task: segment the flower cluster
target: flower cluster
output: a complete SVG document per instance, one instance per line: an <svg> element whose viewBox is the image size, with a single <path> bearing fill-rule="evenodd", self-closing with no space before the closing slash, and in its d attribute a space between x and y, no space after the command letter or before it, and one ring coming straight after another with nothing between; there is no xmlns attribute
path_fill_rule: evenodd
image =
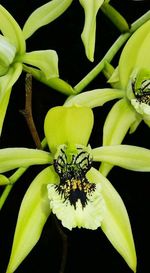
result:
<svg viewBox="0 0 150 273"><path fill-rule="evenodd" d="M43 228L51 212L58 218L64 227L70 230L74 228L82 228L94 230L100 228L113 246L123 258L131 269L136 273L137 259L131 226L127 210L121 197L109 180L107 179L107 175L114 165L131 171L150 172L150 150L145 148L121 144L127 132L134 133L142 120L150 127L150 22L149 18L131 35L127 21L109 4L110 0L78 0L85 12L84 26L81 36L87 57L90 61L94 61L96 30L96 17L99 10L106 14L116 26L130 38L122 50L117 69L113 68L106 58L103 63L103 72L107 77L110 88L97 89L77 94L76 88L72 88L68 83L59 78L58 63L58 57L55 50L38 50L27 53L25 41L41 27L52 22L65 12L74 0L52 0L35 10L26 21L22 29L6 9L0 4L0 129L1 133L12 89L14 85L23 71L30 74L36 79L58 91L68 96L63 105L50 108L44 120L44 132L45 136L43 149L17 148L6 148L0 149L0 185L8 187L13 185L31 165L44 165L44 167L33 180L24 196L20 208L9 262L6 273L13 273L33 248L40 238ZM90 139L94 124L94 116L92 108L101 106L107 102L118 98L107 116L103 130L103 145L93 148ZM4 201L2 197L6 198L5 190L0 199L0 209ZM98 171L95 167L95 162L100 162L100 167ZM8 171L15 172L8 178ZM47 145L47 151L43 150Z"/></svg>

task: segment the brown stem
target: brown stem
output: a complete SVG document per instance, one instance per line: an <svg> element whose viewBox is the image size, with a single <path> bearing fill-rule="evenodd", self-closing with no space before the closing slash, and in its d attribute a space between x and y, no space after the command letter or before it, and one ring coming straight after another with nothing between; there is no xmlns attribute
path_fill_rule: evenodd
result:
<svg viewBox="0 0 150 273"><path fill-rule="evenodd" d="M25 118L31 134L35 144L38 149L42 149L42 148L39 136L34 123L32 112L32 75L27 73L26 75L25 84L25 97L26 95L25 104L25 109L21 111ZM64 273L65 269L66 261L67 260L68 246L67 236L63 231L57 220L57 218L53 215L54 216L55 224L60 235L62 240L62 256L59 273Z"/></svg>
<svg viewBox="0 0 150 273"><path fill-rule="evenodd" d="M38 149L42 149L41 142L37 131L35 125L33 118L32 111L32 75L28 73L26 74L25 83L25 109L20 111L22 113L25 118L29 129L32 136L33 140L35 144Z"/></svg>

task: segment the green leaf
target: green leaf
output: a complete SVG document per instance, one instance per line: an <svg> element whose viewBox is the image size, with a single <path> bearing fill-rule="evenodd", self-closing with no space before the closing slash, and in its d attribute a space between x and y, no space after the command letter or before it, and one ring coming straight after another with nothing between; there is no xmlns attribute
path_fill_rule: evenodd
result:
<svg viewBox="0 0 150 273"><path fill-rule="evenodd" d="M47 152L39 150L34 149L22 148L3 148L5 149L0 149L0 171L1 173L4 172L17 168L22 167L27 167L31 165L46 164L51 164L52 162L52 156Z"/></svg>
<svg viewBox="0 0 150 273"><path fill-rule="evenodd" d="M43 5L37 9L30 15L25 24L23 30L23 32L25 39L29 38L36 30L45 25L50 23L60 16L61 14L65 12L65 11L71 4L73 0L53 0Z"/></svg>
<svg viewBox="0 0 150 273"><path fill-rule="evenodd" d="M34 66L40 69L43 73L47 80L51 79L49 78L54 78L59 76L58 67L58 57L56 51L52 50L38 50L40 51L35 51L27 53L24 54L23 59L22 58L23 63L30 64L28 65Z"/></svg>
<svg viewBox="0 0 150 273"><path fill-rule="evenodd" d="M1 133L5 116L8 105L11 92L12 87L19 77L22 71L22 66L20 63L16 63L11 67L6 75L0 77L0 136L1 134Z"/></svg>
<svg viewBox="0 0 150 273"><path fill-rule="evenodd" d="M50 210L46 185L50 183L58 183L58 175L54 172L53 167L48 167L38 174L29 187L22 201L19 213L16 227L10 259L6 273L13 273L34 247L38 241L41 235L43 228L48 217L50 213Z"/></svg>
<svg viewBox="0 0 150 273"><path fill-rule="evenodd" d="M103 146L99 148L96 148L92 150L93 160L96 161L102 161L107 162L112 164L129 170L136 171L149 172L150 170L150 150L148 149L130 145L114 145L112 146Z"/></svg>
<svg viewBox="0 0 150 273"><path fill-rule="evenodd" d="M51 78L47 79L43 73L43 72L35 68L27 66L28 65L23 65L23 70L31 74L36 79L52 88L64 94L69 95L74 94L74 91L72 87L66 82L58 77L54 78Z"/></svg>
<svg viewBox="0 0 150 273"><path fill-rule="evenodd" d="M83 31L81 35L82 39L84 45L87 58L91 61L95 60L94 59L95 42L96 28L96 19L97 13L104 1L105 0L92 0L94 1L88 0L79 0L80 3L84 9L85 15L85 21Z"/></svg>
<svg viewBox="0 0 150 273"><path fill-rule="evenodd" d="M124 96L124 92L122 90L116 89L107 88L103 89L96 89L91 91L87 91L74 96L68 98L65 103L66 106L79 105L88 107L92 108L96 107L101 106L105 103L114 99L121 98Z"/></svg>
<svg viewBox="0 0 150 273"><path fill-rule="evenodd" d="M15 20L5 8L1 5L0 6L0 19L1 17L0 24L0 29L3 34L10 42L11 43L15 46L17 51L19 54L23 54L25 51L25 41L23 35L23 33L21 29Z"/></svg>
<svg viewBox="0 0 150 273"><path fill-rule="evenodd" d="M150 20L149 20L138 29L130 38L123 49L119 62L119 73L121 85L124 90L127 89L127 88L132 72L135 68L138 55L141 49L142 44L145 42L145 39L150 31ZM144 58L144 54L142 59L147 59L145 58ZM149 57L149 52L148 55Z"/></svg>
<svg viewBox="0 0 150 273"><path fill-rule="evenodd" d="M105 204L103 219L101 226L102 229L105 234L114 247L120 254L124 259L131 269L135 272L136 272L136 255L134 243L130 224L129 218L124 204L120 196L115 189L107 179L99 172L95 169L93 167L87 175L90 182L90 180L95 180L95 183L100 183L101 185L101 193L103 197Z"/></svg>
<svg viewBox="0 0 150 273"><path fill-rule="evenodd" d="M108 145L113 145L120 144L123 140L129 129L136 120L137 116L136 112L131 108L126 99L121 99L113 106L108 115L105 121L105 122L103 130L103 146ZM103 163L102 163L100 167L100 170L102 174L106 176L109 172L113 166L109 164Z"/></svg>
<svg viewBox="0 0 150 273"><path fill-rule="evenodd" d="M46 138L50 149L52 153L55 153L58 146L62 144L70 145L79 144L86 146L88 142L92 130L93 124L93 114L91 109L86 107L75 106L69 107L62 106L58 106L50 109L46 116L44 124L44 129Z"/></svg>

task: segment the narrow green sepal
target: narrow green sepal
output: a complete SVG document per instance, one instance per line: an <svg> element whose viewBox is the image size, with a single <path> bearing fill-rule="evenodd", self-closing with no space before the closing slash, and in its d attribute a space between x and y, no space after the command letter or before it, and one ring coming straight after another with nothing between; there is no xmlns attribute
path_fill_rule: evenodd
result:
<svg viewBox="0 0 150 273"><path fill-rule="evenodd" d="M53 159L50 153L40 150L31 149L27 148L2 148L4 149L0 149L0 173L15 169L16 168L23 167L27 167L31 165L47 164L51 164L53 161Z"/></svg>
<svg viewBox="0 0 150 273"><path fill-rule="evenodd" d="M50 23L60 16L71 4L73 0L54 0L45 4L38 8L30 15L25 24L23 28L23 32L25 39L29 38L36 30L45 25Z"/></svg>
<svg viewBox="0 0 150 273"><path fill-rule="evenodd" d="M92 150L93 160L96 161L101 161L105 162L130 170L136 171L149 172L150 170L150 150L148 149L130 145L114 145L110 146L103 146L99 148L96 148Z"/></svg>
<svg viewBox="0 0 150 273"><path fill-rule="evenodd" d="M102 188L101 192L105 203L104 215L102 216L104 217L101 226L102 230L105 234L113 246L124 259L130 268L135 272L136 272L136 267L137 263L135 247L132 232L130 223L127 211L123 202L123 201L118 193L109 181L110 180L106 179L100 172L93 168L92 167L91 174L92 179L96 181L96 183L100 183Z"/></svg>
<svg viewBox="0 0 150 273"><path fill-rule="evenodd" d="M7 108L9 101L10 96L12 87L19 77L22 71L22 64L18 63L16 63L11 67L6 75L0 77L0 136L1 134L1 133L5 116L7 109Z"/></svg>
<svg viewBox="0 0 150 273"><path fill-rule="evenodd" d="M124 99L119 100L112 108L108 114L103 128L103 145L113 145L120 144L123 140L126 134L131 127L132 127L133 130L132 124L133 125L137 119L137 115L136 113L129 104L126 99L122 98ZM100 170L102 174L106 176L109 172L113 166L109 164L105 163L101 163Z"/></svg>
<svg viewBox="0 0 150 273"><path fill-rule="evenodd" d="M32 74L33 77L39 81L52 88L66 95L70 95L74 94L74 91L70 84L66 82L58 77L54 78L51 78L47 79L44 74L43 72L38 69L32 67L26 66L28 65L23 64L23 70L31 74Z"/></svg>
<svg viewBox="0 0 150 273"><path fill-rule="evenodd" d="M3 35L16 47L17 53L22 54L25 52L25 47L26 49L25 42L21 28L19 26L15 20L7 10L1 5L0 6L0 19L1 17L0 25L0 29Z"/></svg>
<svg viewBox="0 0 150 273"><path fill-rule="evenodd" d="M29 187L22 201L21 206L19 212L17 223L14 236L10 259L6 273L13 273L30 252L38 241L41 235L44 226L51 211L49 205L48 197L47 192L47 184L51 183L51 182L55 183L58 181L58 177L54 171L53 167L48 167L38 174Z"/></svg>
<svg viewBox="0 0 150 273"><path fill-rule="evenodd" d="M65 103L66 106L79 105L88 107L93 108L104 105L107 102L118 98L122 98L124 95L124 91L117 89L107 88L103 88L105 89L97 89L89 91L84 92L74 96L68 98Z"/></svg>
<svg viewBox="0 0 150 273"><path fill-rule="evenodd" d="M104 2L101 8L102 11L113 23L120 31L122 33L128 32L130 29L129 25L124 17L113 7L109 4Z"/></svg>
<svg viewBox="0 0 150 273"><path fill-rule="evenodd" d="M87 58L92 62L93 60L94 62L95 41L96 31L96 19L97 13L104 1L105 0L93 0L95 1L87 0L79 0L79 1L83 8L85 13L85 19L83 31L81 35L82 40L84 45Z"/></svg>

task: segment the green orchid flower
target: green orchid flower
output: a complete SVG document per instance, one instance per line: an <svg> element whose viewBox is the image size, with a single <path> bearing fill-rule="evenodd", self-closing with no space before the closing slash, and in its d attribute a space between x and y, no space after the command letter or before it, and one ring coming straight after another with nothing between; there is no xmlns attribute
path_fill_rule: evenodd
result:
<svg viewBox="0 0 150 273"><path fill-rule="evenodd" d="M122 32L128 31L129 29L128 25L124 18L109 4L109 0L79 0L80 3L84 10L85 16L85 20L83 30L81 36L87 58L91 61L94 61L95 42L96 38L96 17L98 12L101 7L102 11ZM67 10L68 7L72 4L73 0L54 0L45 4L34 11L28 19L25 24L23 30L26 39L32 34L39 28L53 21L54 20Z"/></svg>
<svg viewBox="0 0 150 273"><path fill-rule="evenodd" d="M75 106L70 107L62 106L58 106L50 109L45 118L44 129L50 152L43 151L35 149L19 148L8 148L0 150L0 173L4 173L8 171L19 167L26 168L31 165L46 164L50 164L37 175L29 187L22 201L18 217L14 238L11 255L7 270L7 273L13 273L39 240L43 228L47 219L52 211L61 221L63 226L71 230L74 227L90 229L94 230L100 227L115 248L125 260L131 269L136 272L136 256L133 238L131 228L127 211L121 198L108 179L92 166L92 162L97 161L103 161L128 169L136 171L150 171L150 151L147 149L126 145L105 146L92 149L89 144L89 140L93 125L94 120L92 111L89 107ZM1 174L2 185L12 182L5 175Z"/></svg>
<svg viewBox="0 0 150 273"><path fill-rule="evenodd" d="M112 86L114 88L107 88L94 90L85 92L67 99L65 105L72 105L77 104L87 106L93 108L102 105L108 101L115 99L120 99L114 104L107 117L104 125L103 134L103 145L115 145L121 143L128 131L132 134L135 131L142 120L150 127L150 61L149 57L150 37L150 20L149 20L141 26L131 37L126 44L121 54L118 67L114 71L108 81ZM112 165L106 163L102 163L100 169L101 172L106 176L112 168ZM112 69L106 61L106 72Z"/></svg>
<svg viewBox="0 0 150 273"><path fill-rule="evenodd" d="M22 71L23 70L32 74L36 78L47 84L60 91L66 93L72 93L72 89L69 85L59 78L58 65L58 58L57 53L53 50L42 50L30 52L26 52L26 46L24 34L23 32L17 23L7 10L0 4L0 29L1 33L0 36L0 135L2 128L10 96L12 87L18 79ZM32 27L28 24L28 28Z"/></svg>

